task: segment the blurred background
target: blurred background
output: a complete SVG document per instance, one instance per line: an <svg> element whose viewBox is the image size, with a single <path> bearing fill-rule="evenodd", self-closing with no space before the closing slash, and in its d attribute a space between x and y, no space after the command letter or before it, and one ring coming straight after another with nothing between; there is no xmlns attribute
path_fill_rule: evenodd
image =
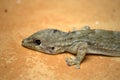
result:
<svg viewBox="0 0 120 80"><path fill-rule="evenodd" d="M75 69L75 67L74 66L70 67L66 65L65 60L66 57L75 56L68 53L56 55L49 55L39 52L30 50L25 48L21 46L21 41L25 38L37 31L40 30L48 28L53 28L61 30L67 32L74 30L78 30L87 25L95 29L102 29L109 30L120 31L120 0L0 0L0 43L1 41L0 48L0 80L119 80L120 78L120 58L91 55L86 56L86 57L82 64L80 69Z"/></svg>

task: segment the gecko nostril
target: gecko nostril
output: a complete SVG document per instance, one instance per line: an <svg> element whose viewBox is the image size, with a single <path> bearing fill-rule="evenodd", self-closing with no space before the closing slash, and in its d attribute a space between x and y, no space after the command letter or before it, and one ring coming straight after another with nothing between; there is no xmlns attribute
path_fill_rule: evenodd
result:
<svg viewBox="0 0 120 80"><path fill-rule="evenodd" d="M21 45L24 46L25 45L25 41L23 39Z"/></svg>
<svg viewBox="0 0 120 80"><path fill-rule="evenodd" d="M24 43L24 40L22 40L22 43Z"/></svg>

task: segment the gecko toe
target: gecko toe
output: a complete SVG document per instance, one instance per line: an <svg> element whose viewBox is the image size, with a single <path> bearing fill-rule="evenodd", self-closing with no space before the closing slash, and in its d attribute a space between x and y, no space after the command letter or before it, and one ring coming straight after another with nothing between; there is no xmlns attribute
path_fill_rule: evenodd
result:
<svg viewBox="0 0 120 80"><path fill-rule="evenodd" d="M66 62L68 66L76 65L75 64L75 59L71 58L66 58Z"/></svg>

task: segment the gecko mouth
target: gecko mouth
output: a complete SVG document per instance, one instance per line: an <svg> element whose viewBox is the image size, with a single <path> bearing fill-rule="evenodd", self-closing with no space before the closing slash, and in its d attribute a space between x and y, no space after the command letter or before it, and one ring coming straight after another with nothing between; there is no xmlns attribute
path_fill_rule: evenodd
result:
<svg viewBox="0 0 120 80"><path fill-rule="evenodd" d="M24 39L24 41L23 39L21 45L26 48L31 49L36 51L43 52L47 54L56 54L54 51L55 47L44 47L41 45L42 46L36 45L32 42L34 41L31 41L27 39L28 40Z"/></svg>
<svg viewBox="0 0 120 80"><path fill-rule="evenodd" d="M25 39L23 41L22 39L22 44L20 44L24 47L32 49L31 48L33 49L34 47L30 44L27 43L31 43Z"/></svg>
<svg viewBox="0 0 120 80"><path fill-rule="evenodd" d="M30 42L25 39L23 40L22 41L21 45L26 48L34 50L41 52L43 52L49 54L54 54L52 50L43 48L41 47L38 48L40 49L36 48L39 46L32 46L32 44L30 44Z"/></svg>

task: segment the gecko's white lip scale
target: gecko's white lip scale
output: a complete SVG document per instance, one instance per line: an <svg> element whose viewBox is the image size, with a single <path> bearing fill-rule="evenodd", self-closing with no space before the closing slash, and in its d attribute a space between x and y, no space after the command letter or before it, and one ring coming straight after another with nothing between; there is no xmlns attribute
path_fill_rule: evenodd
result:
<svg viewBox="0 0 120 80"><path fill-rule="evenodd" d="M76 65L76 68L80 68L80 65L79 65L84 58L86 54L99 54L109 56L120 56L120 32L118 31L114 31L98 29L90 29L90 27L86 26L81 29L82 30L78 30L71 32L65 32L55 29L47 29L39 31L26 38L22 40L22 46L26 47L27 48L42 52L49 54L57 54L59 53L68 52L76 55L76 58L67 58L66 61L69 66Z"/></svg>

